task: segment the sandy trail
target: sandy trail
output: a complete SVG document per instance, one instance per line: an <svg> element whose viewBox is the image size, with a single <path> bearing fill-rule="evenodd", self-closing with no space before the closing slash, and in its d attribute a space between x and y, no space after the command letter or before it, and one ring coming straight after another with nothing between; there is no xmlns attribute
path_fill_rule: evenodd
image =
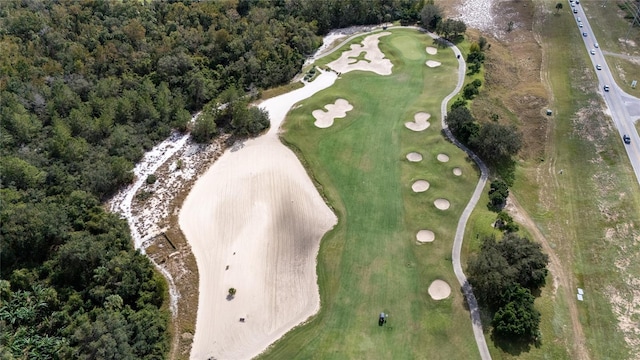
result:
<svg viewBox="0 0 640 360"><path fill-rule="evenodd" d="M200 291L196 330L191 353L191 359L205 359L212 357L223 359L247 359L257 355L292 328L319 310L319 299L315 268L320 239L338 220L326 205L294 153L280 143L277 134L280 125L289 109L296 103L333 84L338 76L324 71L315 81L298 90L265 101L259 106L269 112L272 126L268 133L254 140L247 141L238 151L226 151L197 182L185 201L180 214L179 223L192 248L199 269ZM227 301L228 290L231 286L238 290L233 299Z"/></svg>

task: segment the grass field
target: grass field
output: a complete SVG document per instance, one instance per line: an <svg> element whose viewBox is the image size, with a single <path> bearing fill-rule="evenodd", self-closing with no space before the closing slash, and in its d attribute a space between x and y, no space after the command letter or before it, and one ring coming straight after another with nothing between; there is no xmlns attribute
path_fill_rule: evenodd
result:
<svg viewBox="0 0 640 360"><path fill-rule="evenodd" d="M318 261L318 271L322 310L306 324L294 329L265 353L262 358L285 359L299 358L346 359L427 359L477 358L478 354L467 312L452 269L450 255L456 223L475 186L478 174L462 152L440 135L439 103L456 86L455 58L450 50L443 49L429 58L443 63L439 68L427 68L425 47L433 44L430 38L414 30L398 29L381 39L380 47L394 65L392 76L381 76L368 72L345 73L332 87L303 102L290 113L284 127L283 139L296 151L339 219L339 223L322 241ZM354 107L344 119L337 119L331 128L316 129L311 112L333 102L338 98L347 99ZM452 294L447 300L433 301L426 290L435 279L443 279L452 286ZM420 111L431 113L430 127L422 132L412 132L404 127L404 122L413 121L413 115ZM415 236L419 229L433 230L436 237L434 242L417 246ZM411 184L418 179L429 180L430 188L424 193L412 193ZM432 203L436 198L447 198L452 206L446 211L437 210ZM420 163L409 163L404 156L413 150L424 156ZM376 322L380 312L391 314L387 324L380 328ZM446 153L451 160L443 164L435 159L439 153ZM322 60L321 66L339 57L338 52ZM453 167L460 167L464 175L456 177L452 173Z"/></svg>
<svg viewBox="0 0 640 360"><path fill-rule="evenodd" d="M589 354L592 359L623 359L632 357L640 350L625 341L625 336L637 344L637 335L632 335L640 314L640 306L637 295L637 279L640 274L638 247L640 212L640 189L632 172L621 142L609 119L602 112L602 99L597 93L597 82L571 14L545 17L538 29L547 49L549 78L554 97L553 107L555 111L552 133L542 161L535 159L523 162L512 190L534 219L571 275L574 286L585 289L585 301L577 304ZM561 292L553 293L548 285L537 303L542 313L543 347L518 356L525 359L571 358L572 332L565 304L576 299L563 297ZM616 50L616 41L604 36L604 31L596 30L602 48ZM596 19L591 25L595 27L611 29ZM598 6L588 3L588 14ZM500 358L510 358L510 354L499 352ZM629 329L624 333L619 325L619 321ZM555 2L546 1L541 3L551 7Z"/></svg>
<svg viewBox="0 0 640 360"><path fill-rule="evenodd" d="M631 170L620 140L610 121L602 112L602 99L597 93L598 85L572 14L568 10L553 14L556 1L535 1L531 4L537 7L535 32L539 34L545 50L548 75L553 96L549 107L554 109L550 136L542 155L529 157L520 163L512 191L531 216L561 261L572 282L571 297L566 297L562 289L555 291L551 276L535 305L541 313L542 347L526 349L502 349L489 342L493 359L579 359L574 352L574 334L568 308L570 302L577 306L590 359L617 359L634 358L640 351L635 331L640 317L640 305L637 293L640 270L638 263L638 249L640 210L640 190ZM629 26L618 17L616 2L610 0L604 9L601 2L582 2L603 51L624 52L618 38L623 38ZM496 217L479 204L474 213L467 228L465 247L466 255L475 251L480 244L474 241L476 234L492 233L487 224ZM619 79L619 84L628 92L639 96L629 88L628 81L638 74L638 65L608 55L607 60ZM582 287L587 295L584 302L578 302L575 297L576 287ZM638 32L635 28L629 37L637 42ZM513 114L517 121L528 121L519 114ZM625 337L636 343L635 348L625 341ZM547 11L540 11L540 7L547 7Z"/></svg>

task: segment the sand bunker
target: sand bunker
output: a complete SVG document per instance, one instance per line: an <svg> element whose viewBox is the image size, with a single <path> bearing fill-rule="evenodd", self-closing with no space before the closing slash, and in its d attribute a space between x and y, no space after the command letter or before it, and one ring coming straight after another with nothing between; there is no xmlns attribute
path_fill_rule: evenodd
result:
<svg viewBox="0 0 640 360"><path fill-rule="evenodd" d="M462 171L461 169L456 167L456 168L453 169L453 174L456 176L460 176L462 175Z"/></svg>
<svg viewBox="0 0 640 360"><path fill-rule="evenodd" d="M419 112L414 115L414 122L407 122L405 123L405 127L413 131L422 131L427 129L430 125L430 124L427 120L432 116L428 113L423 112Z"/></svg>
<svg viewBox="0 0 640 360"><path fill-rule="evenodd" d="M444 163L449 161L449 156L441 153L437 155L437 160Z"/></svg>
<svg viewBox="0 0 640 360"><path fill-rule="evenodd" d="M433 242L435 238L433 231L427 230L419 230L416 236L417 241L420 243Z"/></svg>
<svg viewBox="0 0 640 360"><path fill-rule="evenodd" d="M420 162L423 158L421 154L416 152L411 152L406 155L407 160L408 160L411 162Z"/></svg>
<svg viewBox="0 0 640 360"><path fill-rule="evenodd" d="M428 67L435 68L433 67L438 67L442 64L440 62L431 60L429 60L425 62Z"/></svg>
<svg viewBox="0 0 640 360"><path fill-rule="evenodd" d="M319 128L327 128L333 125L334 119L338 118L342 118L346 117L347 112L353 109L353 107L347 100L343 99L337 99L334 104L329 104L324 107L328 110L326 112L320 109L312 111L312 114L315 119L314 125Z"/></svg>
<svg viewBox="0 0 640 360"><path fill-rule="evenodd" d="M440 300L445 299L450 296L451 292L451 288L450 288L449 284L442 280L436 280L429 286L428 291L429 295L435 300Z"/></svg>
<svg viewBox="0 0 640 360"><path fill-rule="evenodd" d="M425 180L418 180L412 184L412 189L415 192L422 192L426 191L429 188L430 184Z"/></svg>
<svg viewBox="0 0 640 360"><path fill-rule="evenodd" d="M450 207L450 203L448 200L444 199L436 199L434 202L435 207L440 210L446 210Z"/></svg>
<svg viewBox="0 0 640 360"><path fill-rule="evenodd" d="M356 70L369 71L382 75L389 75L393 72L391 70L393 65L390 60L385 58L385 56L378 47L379 38L391 34L390 32L383 32L368 36L363 40L362 44L352 44L351 49L343 52L340 58L328 64L329 67L339 73L345 73ZM364 52L364 60L358 60L354 62L354 58L356 59Z"/></svg>
<svg viewBox="0 0 640 360"><path fill-rule="evenodd" d="M432 55L436 55L437 53L437 48L433 47L427 47L426 50L427 54Z"/></svg>
<svg viewBox="0 0 640 360"><path fill-rule="evenodd" d="M245 142L245 146L237 151L226 151L197 181L186 199L180 212L180 225L196 259L199 273L199 291L197 319L191 354L192 359L219 358L229 360L253 358L291 329L318 311L320 307L316 269L316 260L321 238L337 221L294 153L280 142L278 134L280 125L292 105L333 84L338 76L332 72L322 72L318 78L304 87L265 101L259 106L270 113L271 127L267 134ZM229 287L237 288L237 293L232 300L226 300Z"/></svg>

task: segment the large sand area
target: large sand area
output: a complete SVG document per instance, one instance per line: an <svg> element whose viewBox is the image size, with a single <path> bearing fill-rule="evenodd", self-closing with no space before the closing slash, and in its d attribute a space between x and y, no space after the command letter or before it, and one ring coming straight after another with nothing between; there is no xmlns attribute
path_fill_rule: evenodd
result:
<svg viewBox="0 0 640 360"><path fill-rule="evenodd" d="M332 85L340 73L356 70L371 71L381 75L389 75L393 65L378 48L379 37L391 34L382 32L366 37L360 45L354 45L328 66L337 72L322 72L316 80L302 88L266 101L259 106L270 113L271 127L268 133L225 152L197 182L184 202L179 219L180 226L191 246L198 265L200 285L196 329L191 352L191 359L247 359L256 356L291 329L316 313L320 306L316 269L316 258L321 237L336 224L337 219L324 202L296 156L278 138L278 128L293 105ZM349 102L340 99L326 107L327 111L319 110L313 115L324 124L336 117L345 116ZM422 131L428 127L428 113L417 113L414 122L405 126L414 131ZM429 187L427 180L418 180L411 187L416 192L426 191ZM433 242L432 231L423 231L417 241ZM438 199L435 206L440 209L448 208L448 200ZM236 296L228 298L228 289L237 288ZM365 60L353 61L364 53ZM412 153L410 161L416 161Z"/></svg>
<svg viewBox="0 0 640 360"><path fill-rule="evenodd" d="M279 126L289 109L296 103L333 84L338 75L327 71L305 87L266 101L259 106L268 111L271 119L271 128L268 133L254 140L247 141L238 151L226 151L197 182L184 202L179 219L180 226L191 246L198 265L200 283L197 322L191 354L191 359L247 359L257 355L292 328L319 311L319 296L317 287L316 258L321 237L336 224L337 219L324 202L296 156L279 141L277 134ZM228 290L232 287L238 290L233 299L227 300Z"/></svg>

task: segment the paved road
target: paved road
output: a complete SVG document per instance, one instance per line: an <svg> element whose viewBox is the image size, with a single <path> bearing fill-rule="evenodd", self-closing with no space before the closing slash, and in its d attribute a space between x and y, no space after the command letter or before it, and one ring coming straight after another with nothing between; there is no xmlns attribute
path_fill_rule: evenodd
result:
<svg viewBox="0 0 640 360"><path fill-rule="evenodd" d="M638 183L640 183L640 137L634 126L634 120L640 119L640 99L634 97L626 93L617 85L613 76L605 60L604 54L600 47L596 47L597 42L581 4L572 6L569 1L571 10L576 9L576 13L573 13L576 23L576 27L579 29L590 57L598 79L598 88L605 101L614 124L619 133L622 145L624 146L636 176ZM631 138L631 144L623 144L622 137L626 134ZM609 91L604 91L605 84L609 87ZM597 65L601 66L601 70L597 70ZM579 26L580 22L582 25L581 29Z"/></svg>
<svg viewBox="0 0 640 360"><path fill-rule="evenodd" d="M477 164L481 172L480 178L472 196L464 210L458 222L452 252L452 261L455 274L463 290L464 295L469 308L474 335L482 360L490 360L491 358L483 331L478 304L471 287L463 271L460 261L461 249L464 238L466 224L482 193L488 178L488 170L485 164L471 151L465 146L457 141L446 124L445 119L447 112L447 104L462 88L466 74L466 63L459 49L454 44L449 44L458 58L459 67L458 70L458 81L455 89L441 102L441 124L447 137L457 146L466 152ZM428 34L435 39L437 36L433 34Z"/></svg>

